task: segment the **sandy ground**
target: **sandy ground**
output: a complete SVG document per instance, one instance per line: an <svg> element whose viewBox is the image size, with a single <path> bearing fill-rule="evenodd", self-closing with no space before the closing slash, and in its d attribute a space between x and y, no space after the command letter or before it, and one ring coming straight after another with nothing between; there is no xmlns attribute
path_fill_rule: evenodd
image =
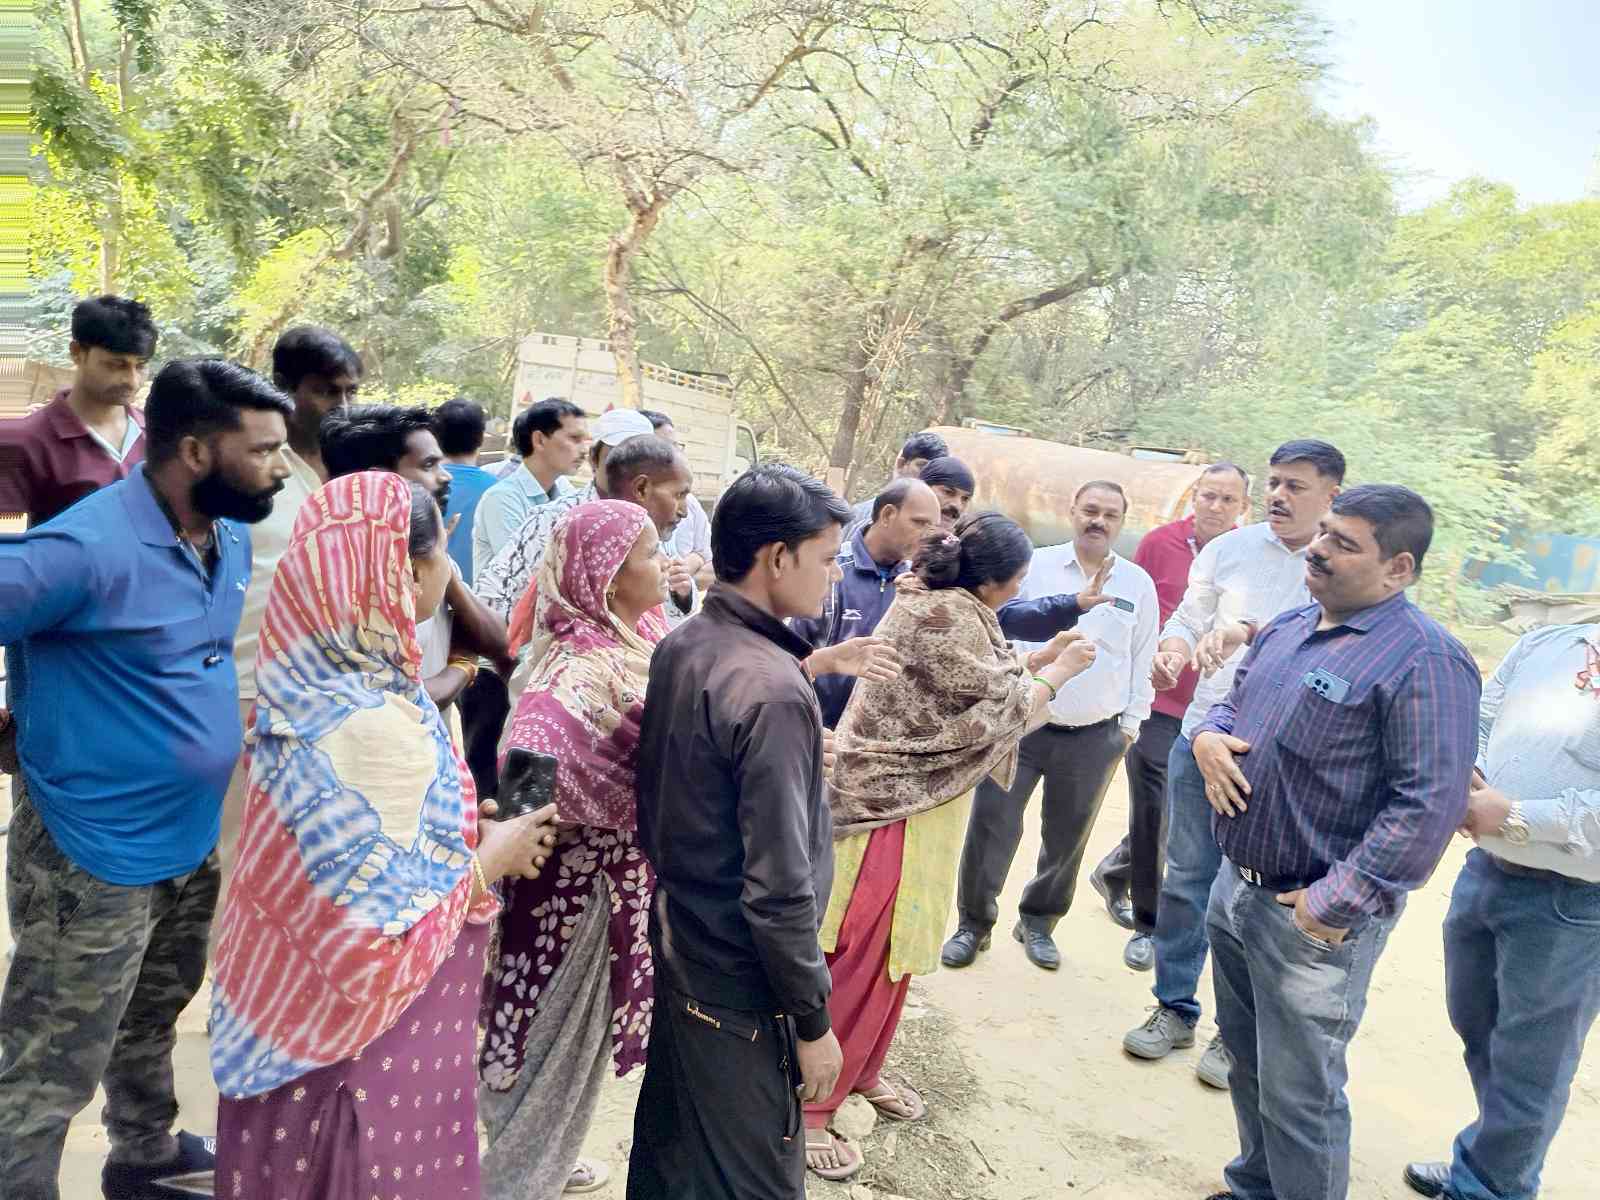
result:
<svg viewBox="0 0 1600 1200"><path fill-rule="evenodd" d="M1198 1046L1155 1065L1126 1058L1119 1047L1123 1033L1143 1019L1151 977L1126 970L1120 956L1126 934L1112 924L1085 880L1075 908L1056 932L1065 962L1055 975L1034 969L1006 935L968 971L945 971L917 983L890 1073L900 1069L927 1094L934 1111L921 1127L879 1125L867 1142L868 1166L858 1182L874 1192L928 1200L1021 1200L1092 1195L1098 1200L1197 1200L1220 1186L1220 1169L1237 1146L1228 1098L1197 1083L1191 1067L1213 1029L1207 1019ZM1363 1028L1351 1050L1351 1102L1355 1122L1351 1196L1363 1200L1412 1196L1399 1179L1407 1159L1447 1155L1451 1138L1474 1112L1459 1046L1443 1012L1440 925L1467 844L1454 843L1431 884L1413 897L1377 971ZM1600 1169L1600 1034L1595 1033L1577 1078L1565 1125L1549 1156L1542 1195L1547 1200L1588 1200ZM177 1064L184 1126L206 1133L215 1129L215 1096L207 1070L203 994L181 1020ZM600 1200L621 1200L636 1080L609 1085L587 1151L610 1162L615 1175ZM98 1097L72 1127L61 1179L66 1200L96 1197L105 1141ZM1085 871L1119 838L1126 822L1125 785L1115 781L1092 840ZM1037 823L1031 822L1002 906L1011 913L1037 847ZM844 1197L848 1190L813 1184L813 1197Z"/></svg>

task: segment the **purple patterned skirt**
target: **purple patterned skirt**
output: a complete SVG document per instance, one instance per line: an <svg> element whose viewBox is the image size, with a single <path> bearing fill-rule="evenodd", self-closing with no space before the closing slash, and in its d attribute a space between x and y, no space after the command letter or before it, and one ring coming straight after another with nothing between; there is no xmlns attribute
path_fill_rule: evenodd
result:
<svg viewBox="0 0 1600 1200"><path fill-rule="evenodd" d="M480 1197L476 1102L476 1027L490 926L467 924L433 980L391 1029L352 1059L322 1068L256 1098L220 1101L215 1194L225 1200L473 1200Z"/></svg>

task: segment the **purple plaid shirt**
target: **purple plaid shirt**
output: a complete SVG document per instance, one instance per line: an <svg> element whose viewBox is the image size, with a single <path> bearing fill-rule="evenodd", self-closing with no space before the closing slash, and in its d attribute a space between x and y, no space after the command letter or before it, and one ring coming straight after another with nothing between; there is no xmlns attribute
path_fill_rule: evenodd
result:
<svg viewBox="0 0 1600 1200"><path fill-rule="evenodd" d="M1253 747L1239 761L1252 789L1246 813L1233 818L1214 816L1216 842L1231 862L1277 880L1310 884L1308 907L1316 920L1333 928L1348 928L1364 916L1397 912L1407 892L1424 884L1465 815L1470 775L1476 751L1481 674L1465 648L1401 594L1350 617L1334 629L1317 631L1322 609L1317 604L1283 613L1260 632L1239 668L1231 691L1195 732L1233 733ZM1330 694L1345 690L1339 703L1315 691L1310 682L1319 670Z"/></svg>

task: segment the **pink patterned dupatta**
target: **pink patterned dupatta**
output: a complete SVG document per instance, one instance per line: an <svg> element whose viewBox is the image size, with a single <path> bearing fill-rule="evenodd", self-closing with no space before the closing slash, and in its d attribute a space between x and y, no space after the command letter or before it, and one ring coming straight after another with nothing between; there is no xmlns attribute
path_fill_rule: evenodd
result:
<svg viewBox="0 0 1600 1200"><path fill-rule="evenodd" d="M563 832L555 856L536 880L515 880L507 887L498 956L484 997L485 1040L479 1067L487 1085L499 1091L511 1088L523 1066L527 1028L568 947L572 933L595 892L596 874L605 873L611 910L609 928L614 1056L619 1075L644 1061L654 980L647 934L654 875L633 841L637 824L635 766L650 655L667 630L664 612L656 607L629 630L607 607L606 590L650 521L645 509L627 502L602 500L575 507L555 528L534 584L514 609L510 630L513 649L527 642L535 667L516 709L505 745L550 754L558 760L556 801L559 818L576 826Z"/></svg>

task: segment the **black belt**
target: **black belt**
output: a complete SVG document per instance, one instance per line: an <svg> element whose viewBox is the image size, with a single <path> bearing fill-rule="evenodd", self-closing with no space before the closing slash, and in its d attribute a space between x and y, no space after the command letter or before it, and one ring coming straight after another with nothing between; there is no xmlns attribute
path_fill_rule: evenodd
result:
<svg viewBox="0 0 1600 1200"><path fill-rule="evenodd" d="M1307 882L1281 877L1271 877L1237 864L1233 864L1240 877L1246 882L1258 887L1282 893L1301 890L1310 886Z"/></svg>
<svg viewBox="0 0 1600 1200"><path fill-rule="evenodd" d="M1596 882L1579 879L1551 870L1527 866L1508 861L1490 853L1488 856L1493 864L1504 873L1514 876L1542 880L1549 882L1571 882L1600 887L1600 882Z"/></svg>
<svg viewBox="0 0 1600 1200"><path fill-rule="evenodd" d="M1048 722L1041 728L1064 734L1082 732L1101 728L1108 725L1119 722L1121 718L1120 714L1095 722L1082 725L1066 725L1053 722Z"/></svg>

